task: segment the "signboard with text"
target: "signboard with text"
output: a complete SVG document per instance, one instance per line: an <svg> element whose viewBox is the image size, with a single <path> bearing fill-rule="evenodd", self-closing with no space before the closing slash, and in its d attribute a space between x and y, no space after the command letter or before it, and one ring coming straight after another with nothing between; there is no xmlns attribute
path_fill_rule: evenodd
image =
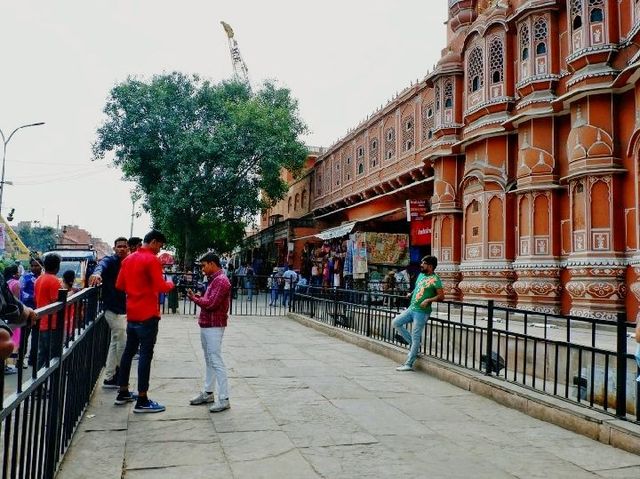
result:
<svg viewBox="0 0 640 479"><path fill-rule="evenodd" d="M428 205L427 200L417 200L407 199L406 202L407 217L407 221L411 222L416 221L421 221L427 218L428 209Z"/></svg>
<svg viewBox="0 0 640 479"><path fill-rule="evenodd" d="M411 246L424 246L431 245L432 237L432 223L431 218L427 218L420 221L411 221L410 226L410 236Z"/></svg>

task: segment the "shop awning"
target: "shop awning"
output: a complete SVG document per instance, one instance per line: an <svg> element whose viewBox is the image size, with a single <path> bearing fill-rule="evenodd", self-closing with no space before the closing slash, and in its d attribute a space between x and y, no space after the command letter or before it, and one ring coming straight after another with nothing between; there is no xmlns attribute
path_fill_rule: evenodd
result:
<svg viewBox="0 0 640 479"><path fill-rule="evenodd" d="M314 235L315 236L323 240L342 237L350 233L356 225L357 221L346 223L336 227L330 228Z"/></svg>

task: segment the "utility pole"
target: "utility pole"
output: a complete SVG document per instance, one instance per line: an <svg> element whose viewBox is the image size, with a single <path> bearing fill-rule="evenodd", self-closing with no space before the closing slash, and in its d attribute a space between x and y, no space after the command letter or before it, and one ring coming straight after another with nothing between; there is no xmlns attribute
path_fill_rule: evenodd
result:
<svg viewBox="0 0 640 479"><path fill-rule="evenodd" d="M2 138L3 144L2 170L1 174L0 183L0 215L1 213L4 188L5 184L9 184L11 182L5 182L5 167L7 146L14 134L19 130L25 128L43 125L46 124L43 122L37 122L35 123L27 124L20 126L16 128L6 137L0 128L0 137Z"/></svg>

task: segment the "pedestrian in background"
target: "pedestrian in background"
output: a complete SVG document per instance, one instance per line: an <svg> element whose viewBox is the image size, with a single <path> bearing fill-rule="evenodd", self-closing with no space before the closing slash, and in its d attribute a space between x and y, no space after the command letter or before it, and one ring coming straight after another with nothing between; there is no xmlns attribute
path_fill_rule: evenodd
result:
<svg viewBox="0 0 640 479"><path fill-rule="evenodd" d="M293 265L288 265L286 270L283 274L283 282L284 280L282 305L287 306L291 304L291 297L298 279L298 275L293 269Z"/></svg>
<svg viewBox="0 0 640 479"><path fill-rule="evenodd" d="M200 327L201 341L206 367L206 371L203 391L189 402L192 406L211 403L210 412L219 412L230 408L227 372L222 356L222 340L227 323L230 298L231 284L221 268L220 258L212 253L207 253L199 259L203 273L208 276L208 286L204 297L190 289L186 291L190 299L201 308L198 323ZM218 401L214 401L214 376L217 384Z"/></svg>
<svg viewBox="0 0 640 479"><path fill-rule="evenodd" d="M21 291L20 301L29 308L34 309L36 308L35 299L35 282L42 272L42 265L40 259L35 257L30 260L30 271L21 277L20 283ZM31 336L29 356L28 359L28 365L35 366L39 340L39 327L32 327L30 328L25 328L26 334Z"/></svg>
<svg viewBox="0 0 640 479"><path fill-rule="evenodd" d="M129 253L128 240L124 237L119 237L114 242L114 254L101 259L89 281L90 286L102 286L102 295L105 318L110 329L110 340L103 384L103 388L118 389L118 379L119 365L126 343L126 296L124 292L116 289L116 282L121 266L122 261Z"/></svg>
<svg viewBox="0 0 640 479"><path fill-rule="evenodd" d="M126 293L127 337L125 348L121 359L118 379L120 388L114 404L121 405L135 401L134 413L157 413L165 410L164 406L148 398L149 379L150 371L160 318L158 296L160 292L168 293L174 286L172 282L164 280L162 265L157 255L167 241L161 231L153 230L144 237L143 244L137 251L123 259L116 283L116 288ZM139 347L138 378L138 399L129 391L129 379L132 360Z"/></svg>
<svg viewBox="0 0 640 479"><path fill-rule="evenodd" d="M142 245L142 239L138 237L133 236L128 239L128 243L129 253L133 253L137 251Z"/></svg>
<svg viewBox="0 0 640 479"><path fill-rule="evenodd" d="M426 322L431 312L432 302L444 300L443 286L440 277L434 272L437 266L437 258L433 256L426 256L422 258L420 266L421 272L417 279L411 299L409 308L396 317L392 322L393 327L398 331L410 347L405 363L397 368L398 371L412 371L419 351L422 337ZM405 326L411 322L412 329L410 333Z"/></svg>
<svg viewBox="0 0 640 479"><path fill-rule="evenodd" d="M44 267L45 273L39 276L35 283L35 299L37 309L58 301L58 292L61 287L60 279L56 276L59 271L61 261L61 257L54 252L45 256L44 261ZM57 344L62 342L61 334L62 330L57 330L57 314L46 315L41 318L39 326L37 369L42 368L48 361L51 357L52 344Z"/></svg>

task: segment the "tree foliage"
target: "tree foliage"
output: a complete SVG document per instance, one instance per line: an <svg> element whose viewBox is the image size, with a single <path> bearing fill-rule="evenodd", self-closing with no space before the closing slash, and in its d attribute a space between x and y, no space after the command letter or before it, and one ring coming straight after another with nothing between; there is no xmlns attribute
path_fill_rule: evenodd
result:
<svg viewBox="0 0 640 479"><path fill-rule="evenodd" d="M54 249L56 244L56 232L54 228L50 227L32 227L28 224L22 224L16 229L16 233L27 247L32 251L45 252Z"/></svg>
<svg viewBox="0 0 640 479"><path fill-rule="evenodd" d="M114 154L114 164L121 168L126 179L135 181L144 198L144 206L151 214L155 227L163 230L187 264L191 262L193 255L210 248L225 252L241 242L246 224L263 208L285 196L288 187L279 174L283 167L296 173L302 166L308 150L298 138L307 130L299 117L297 103L288 90L267 82L254 94L246 84L226 81L216 84L176 72L155 76L149 81L129 78L112 89L105 107L106 121L98 130L93 149L95 159L103 158L109 152Z"/></svg>

